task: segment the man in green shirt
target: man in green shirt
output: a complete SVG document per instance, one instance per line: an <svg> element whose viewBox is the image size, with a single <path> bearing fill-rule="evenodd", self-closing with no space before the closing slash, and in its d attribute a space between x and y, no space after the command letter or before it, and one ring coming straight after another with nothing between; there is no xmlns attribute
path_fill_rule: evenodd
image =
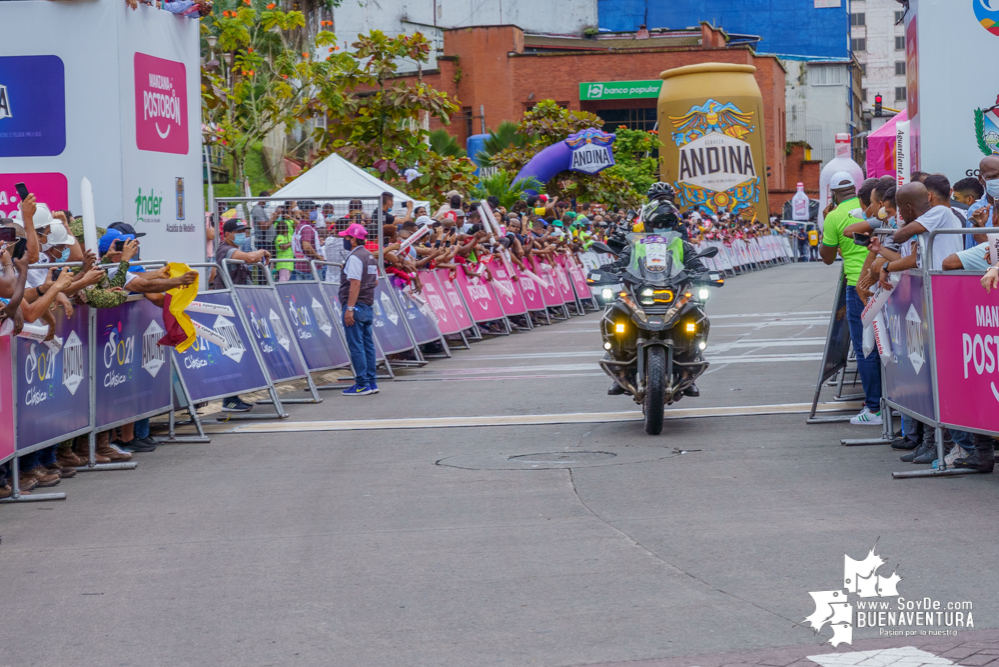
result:
<svg viewBox="0 0 999 667"><path fill-rule="evenodd" d="M863 327L861 316L864 306L856 291L856 285L868 254L868 248L855 243L853 238L843 235L844 229L853 222L850 212L860 206L853 177L849 173L841 171L834 174L830 182L830 191L833 209L824 219L824 232L820 253L823 262L830 265L834 262L838 253L843 257L843 270L846 280L846 314L852 343L856 354L858 369L865 395L865 405L861 413L851 419L851 423L865 425L881 425L882 421L880 404L882 392L880 368L880 361L876 349L865 358L863 354Z"/></svg>

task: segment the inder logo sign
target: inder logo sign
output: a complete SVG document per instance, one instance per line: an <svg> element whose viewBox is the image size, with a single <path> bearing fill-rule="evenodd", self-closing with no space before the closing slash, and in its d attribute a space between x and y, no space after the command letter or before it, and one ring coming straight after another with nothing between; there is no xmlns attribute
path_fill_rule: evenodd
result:
<svg viewBox="0 0 999 667"><path fill-rule="evenodd" d="M186 69L183 63L163 59L136 52L134 56L136 126L136 145L141 150L179 154L187 154L189 149L187 106Z"/></svg>

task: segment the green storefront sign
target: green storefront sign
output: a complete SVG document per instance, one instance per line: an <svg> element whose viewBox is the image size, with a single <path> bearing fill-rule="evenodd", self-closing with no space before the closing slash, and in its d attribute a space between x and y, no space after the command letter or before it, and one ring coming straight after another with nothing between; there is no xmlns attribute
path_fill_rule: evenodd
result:
<svg viewBox="0 0 999 667"><path fill-rule="evenodd" d="M636 81L586 82L580 84L580 101L588 101L625 99L648 98L658 98L662 84L662 80L642 80Z"/></svg>

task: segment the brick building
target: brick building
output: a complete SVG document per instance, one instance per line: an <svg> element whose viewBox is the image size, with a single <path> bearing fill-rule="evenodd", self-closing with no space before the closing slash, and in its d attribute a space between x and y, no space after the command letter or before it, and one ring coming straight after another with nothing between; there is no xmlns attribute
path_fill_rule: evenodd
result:
<svg viewBox="0 0 999 667"><path fill-rule="evenodd" d="M661 71L709 61L756 66L755 76L763 97L768 189L786 189L785 161L785 71L777 57L757 55L751 41L738 41L705 23L698 28L683 30L642 30L632 33L603 33L591 36L531 35L514 25L500 25L444 30L443 53L437 60L438 69L423 72L423 80L458 99L463 109L446 128L464 145L469 135L496 128L502 121L517 122L539 99L552 99L569 109L589 111L601 116L610 131L621 125L643 129L653 129ZM638 92L598 95L592 91L615 89L607 84L626 81L637 85L625 87ZM590 86L595 83L605 84L599 88Z"/></svg>

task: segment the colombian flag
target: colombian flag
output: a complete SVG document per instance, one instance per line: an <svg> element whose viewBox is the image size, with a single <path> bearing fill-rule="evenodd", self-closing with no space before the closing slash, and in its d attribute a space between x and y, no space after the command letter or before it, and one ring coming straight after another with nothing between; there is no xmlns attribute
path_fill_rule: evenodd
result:
<svg viewBox="0 0 999 667"><path fill-rule="evenodd" d="M163 320L166 331L166 335L158 341L159 345L176 347L178 352L183 352L194 343L196 336L195 329L190 317L184 311L196 297L198 292L198 281L190 285L173 288L166 293L163 308ZM168 267L171 278L178 277L191 270L185 263L169 263Z"/></svg>

